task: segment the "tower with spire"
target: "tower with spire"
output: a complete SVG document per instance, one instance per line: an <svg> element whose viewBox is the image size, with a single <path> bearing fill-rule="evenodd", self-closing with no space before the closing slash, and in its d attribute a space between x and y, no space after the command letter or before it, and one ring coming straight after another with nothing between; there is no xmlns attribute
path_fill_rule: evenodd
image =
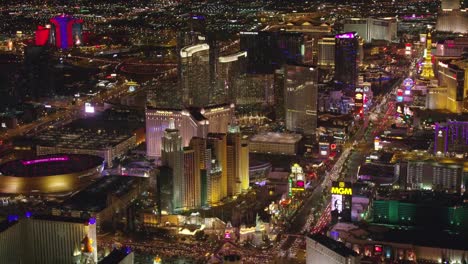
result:
<svg viewBox="0 0 468 264"><path fill-rule="evenodd" d="M431 34L429 33L427 34L426 43L426 47L425 51L423 69L421 75L422 78L427 79L432 79L434 78L434 74L432 66L432 60L431 53L432 45Z"/></svg>

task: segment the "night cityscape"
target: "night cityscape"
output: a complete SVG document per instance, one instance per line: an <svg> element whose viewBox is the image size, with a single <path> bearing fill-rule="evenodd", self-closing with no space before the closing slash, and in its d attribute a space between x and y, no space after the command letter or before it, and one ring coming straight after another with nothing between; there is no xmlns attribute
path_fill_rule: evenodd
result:
<svg viewBox="0 0 468 264"><path fill-rule="evenodd" d="M304 264L468 264L468 0L157 0L0 0L0 264L181 264L185 263Z"/></svg>

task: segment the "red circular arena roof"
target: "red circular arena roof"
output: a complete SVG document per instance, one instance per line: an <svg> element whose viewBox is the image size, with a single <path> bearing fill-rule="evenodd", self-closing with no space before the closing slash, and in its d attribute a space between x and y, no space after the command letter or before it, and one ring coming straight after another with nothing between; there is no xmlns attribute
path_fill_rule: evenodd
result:
<svg viewBox="0 0 468 264"><path fill-rule="evenodd" d="M50 155L39 156L34 159L28 160L14 160L0 165L0 173L5 176L22 177L36 177L60 175L82 172L97 167L103 163L103 158L91 155L75 154L56 154Z"/></svg>

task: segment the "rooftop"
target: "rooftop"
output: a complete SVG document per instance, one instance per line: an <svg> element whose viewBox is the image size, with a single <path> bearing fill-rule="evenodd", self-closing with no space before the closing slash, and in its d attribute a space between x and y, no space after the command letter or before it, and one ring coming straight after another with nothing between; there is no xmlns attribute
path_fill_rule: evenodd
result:
<svg viewBox="0 0 468 264"><path fill-rule="evenodd" d="M62 216L48 215L36 215L32 216L32 219L49 221L60 222L76 223L81 224L87 224L91 221L88 219L79 218L73 217Z"/></svg>
<svg viewBox="0 0 468 264"><path fill-rule="evenodd" d="M107 204L108 195L122 196L130 190L135 182L136 182L140 179L135 177L113 176L105 176L79 192L64 201L61 205L64 209L83 211L89 211L98 212L106 208Z"/></svg>
<svg viewBox="0 0 468 264"><path fill-rule="evenodd" d="M123 111L107 111L94 117L82 119L78 119L62 127L49 130L43 132L35 138L40 146L51 146L64 148L87 149L103 149L114 146L128 139L133 136L136 130L144 128L143 116L139 117L137 112ZM122 126L122 122L125 122L125 126Z"/></svg>
<svg viewBox="0 0 468 264"><path fill-rule="evenodd" d="M347 241L360 240L364 240L368 241L368 244L385 243L385 242L389 243L408 244L414 246L424 246L436 248L441 248L455 250L468 250L468 245L466 242L466 237L461 234L459 235L441 230L435 229L430 230L430 232L424 228L410 228L392 227L380 225L359 225L339 223L331 229L339 232L340 236L346 238Z"/></svg>
<svg viewBox="0 0 468 264"><path fill-rule="evenodd" d="M80 172L88 170L97 167L102 164L103 160L101 157L91 155L69 154L56 154L54 155L50 155L38 156L34 159L26 160L16 160L4 163L5 164L0 165L0 174L19 177L36 177L66 174Z"/></svg>
<svg viewBox="0 0 468 264"><path fill-rule="evenodd" d="M252 142L266 142L270 143L287 144L294 144L298 142L302 139L302 135L299 134L285 133L268 132L268 133L257 134L251 137L250 140Z"/></svg>
<svg viewBox="0 0 468 264"><path fill-rule="evenodd" d="M461 235L456 235L447 233L440 230L432 230L428 233L427 230L420 230L416 229L412 230L405 230L391 229L386 232L378 233L371 233L370 236L374 241L382 241L415 245L419 245L423 246L455 249L462 250L468 250L468 243L466 243L466 238Z"/></svg>
<svg viewBox="0 0 468 264"><path fill-rule="evenodd" d="M131 252L130 248L124 247L120 249L115 249L108 255L105 258L98 262L98 264L114 264L119 263L127 257Z"/></svg>
<svg viewBox="0 0 468 264"><path fill-rule="evenodd" d="M6 230L17 223L19 222L17 221L3 220L5 221L0 222L0 233Z"/></svg>
<svg viewBox="0 0 468 264"><path fill-rule="evenodd" d="M313 235L309 235L308 237L314 241L326 247L340 255L344 257L357 256L359 255L354 251L346 247L345 244L334 240L326 236L319 234L315 234Z"/></svg>
<svg viewBox="0 0 468 264"><path fill-rule="evenodd" d="M359 175L369 175L388 178L386 177L393 178L394 176L394 165L371 163L366 163L361 166L359 171Z"/></svg>
<svg viewBox="0 0 468 264"><path fill-rule="evenodd" d="M59 129L51 130L42 133L36 137L38 141L38 146L45 146L75 149L106 149L117 145L133 136L133 133L122 133L115 130L94 130L82 128L73 128L68 126Z"/></svg>
<svg viewBox="0 0 468 264"><path fill-rule="evenodd" d="M426 206L441 206L450 207L467 205L468 197L466 196L461 196L458 194L453 194L441 192L425 191L404 191L396 190L388 193L379 192L379 196L375 201L385 200L388 201L395 200L403 203L420 204Z"/></svg>

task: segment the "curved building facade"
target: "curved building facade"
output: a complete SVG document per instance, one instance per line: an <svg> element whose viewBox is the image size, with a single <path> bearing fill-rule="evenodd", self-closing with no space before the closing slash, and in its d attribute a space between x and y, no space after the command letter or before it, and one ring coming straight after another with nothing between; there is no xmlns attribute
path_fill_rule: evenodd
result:
<svg viewBox="0 0 468 264"><path fill-rule="evenodd" d="M438 31L448 32L461 33L468 33L468 12L465 10L453 10L447 9L449 10L441 10L437 20L436 29Z"/></svg>
<svg viewBox="0 0 468 264"><path fill-rule="evenodd" d="M71 192L82 188L88 185L94 179L99 177L103 159L99 157L90 155L47 155L45 156L39 156L35 159L31 160L15 160L0 165L0 193L7 194L58 194Z"/></svg>

